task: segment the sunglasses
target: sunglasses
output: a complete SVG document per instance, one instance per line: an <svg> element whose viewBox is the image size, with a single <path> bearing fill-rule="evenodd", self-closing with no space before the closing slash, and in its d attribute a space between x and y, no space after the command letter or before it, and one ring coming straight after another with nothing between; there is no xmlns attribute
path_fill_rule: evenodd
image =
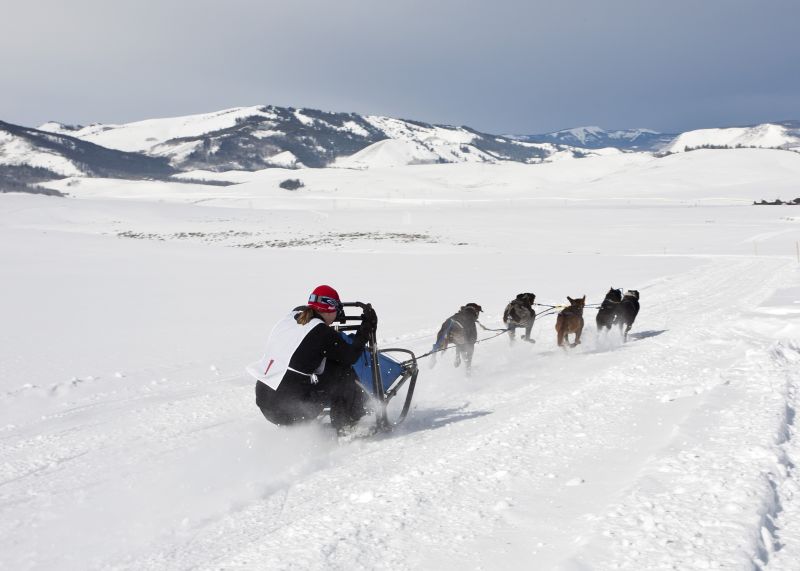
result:
<svg viewBox="0 0 800 571"><path fill-rule="evenodd" d="M315 302L324 304L333 307L337 310L341 310L341 302L337 299L326 296L319 296L312 294L309 298L308 303Z"/></svg>

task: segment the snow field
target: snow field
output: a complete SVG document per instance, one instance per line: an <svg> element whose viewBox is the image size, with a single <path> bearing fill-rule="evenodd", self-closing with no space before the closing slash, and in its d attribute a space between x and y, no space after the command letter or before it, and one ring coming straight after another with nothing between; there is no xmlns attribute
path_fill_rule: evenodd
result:
<svg viewBox="0 0 800 571"><path fill-rule="evenodd" d="M800 233L786 210L743 206L772 182L790 188L794 164L749 150L731 154L729 184L687 186L692 170L723 169L722 155L691 153L654 171L608 157L606 162L566 168L561 179L555 165L529 166L528 170L456 169L361 173L347 193L359 199L357 209L334 208L325 191L253 197L265 210L242 208L224 190L201 206L186 204L191 196L164 195L164 203L125 199L125 189L92 181L80 181L79 189L97 185L81 199L0 195L0 312L13 327L0 330L0 566L12 569L377 569L596 569L793 568L799 543L795 426L798 350L798 269L792 248ZM423 360L413 409L407 422L393 434L339 444L319 425L280 430L264 421L254 404L253 383L240 369L258 355L270 326L320 282L330 282L347 298L373 302L379 313L379 343L426 353L442 320L470 300L484 305L483 324L497 328L504 304L520 291L534 291L541 303L562 303L570 294L598 303L609 286L639 289L643 304L629 343L595 335L594 311L586 309L584 343L568 351L555 347L554 316L537 320L534 345L499 337L477 345L472 378L452 367L453 351L440 355L433 369ZM201 237L231 231L252 233L240 240L309 238L357 230L365 237L284 247L242 248L235 237L221 242ZM526 200L523 190L549 178L576 201ZM626 184L655 198L630 204L596 192L598 172L609 190ZM378 233L433 235L434 242L375 239ZM453 198L443 203L419 201L422 191L437 195L436 184ZM759 180L750 170L778 163ZM368 188L395 189L370 200Z"/></svg>

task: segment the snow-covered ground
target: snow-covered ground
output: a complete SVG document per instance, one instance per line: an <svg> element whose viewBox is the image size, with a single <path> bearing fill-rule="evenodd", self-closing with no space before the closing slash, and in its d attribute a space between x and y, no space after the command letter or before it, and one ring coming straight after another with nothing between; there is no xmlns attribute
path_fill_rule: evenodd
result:
<svg viewBox="0 0 800 571"><path fill-rule="evenodd" d="M230 186L78 179L54 183L73 198L0 194L0 569L22 569L798 569L800 536L795 413L800 383L800 268L797 257L800 214L794 207L755 207L753 199L798 196L800 155L781 150L696 151L657 159L641 155L615 155L537 165L432 165L363 170L331 169L207 175L241 183ZM498 328L505 303L521 291L534 291L540 303L556 304L582 294L597 304L610 286L640 290L642 308L627 345L614 336L597 338L590 309L582 346L566 351L556 348L553 316L537 320L534 345L494 338L477 345L473 377L466 378L447 352L432 369L424 360L411 417L392 434L338 443L319 425L280 430L261 418L244 365L258 357L271 325L320 283L330 283L348 300L371 301L379 312L379 343L426 353L442 320L468 301L482 304L484 325ZM299 191L280 190L276 184L292 175L307 184Z"/></svg>

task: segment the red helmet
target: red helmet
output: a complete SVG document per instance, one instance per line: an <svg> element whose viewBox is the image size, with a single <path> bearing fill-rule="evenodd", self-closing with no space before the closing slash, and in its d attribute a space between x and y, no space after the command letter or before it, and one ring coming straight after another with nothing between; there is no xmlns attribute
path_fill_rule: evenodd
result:
<svg viewBox="0 0 800 571"><path fill-rule="evenodd" d="M320 285L314 289L309 297L308 305L317 311L325 313L330 312L336 312L341 306L339 295L333 288L327 285Z"/></svg>

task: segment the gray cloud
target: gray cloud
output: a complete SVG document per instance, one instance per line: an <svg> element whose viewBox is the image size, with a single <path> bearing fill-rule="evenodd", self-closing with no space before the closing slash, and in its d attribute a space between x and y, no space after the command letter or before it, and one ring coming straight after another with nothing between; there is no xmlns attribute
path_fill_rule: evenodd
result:
<svg viewBox="0 0 800 571"><path fill-rule="evenodd" d="M800 117L800 44L795 40L800 4L793 0L676 0L668 3L651 0L580 0L538 1L406 0L390 3L361 0L279 2L188 0L47 0L5 1L0 41L0 119L32 126L50 119L74 123L126 121L215 110L239 105L276 104L389 115L441 123L465 124L490 132L534 133L589 124L609 127L649 127L666 131Z"/></svg>

